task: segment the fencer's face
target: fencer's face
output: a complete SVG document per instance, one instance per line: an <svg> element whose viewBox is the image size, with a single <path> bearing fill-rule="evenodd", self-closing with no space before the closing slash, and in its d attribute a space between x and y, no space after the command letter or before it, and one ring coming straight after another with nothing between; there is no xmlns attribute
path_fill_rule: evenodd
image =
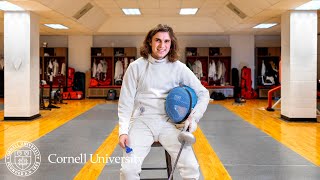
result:
<svg viewBox="0 0 320 180"><path fill-rule="evenodd" d="M170 50L171 44L171 40L170 36L168 32L157 32L152 38L152 42L150 43L152 50L152 57L159 60L164 58L168 53Z"/></svg>

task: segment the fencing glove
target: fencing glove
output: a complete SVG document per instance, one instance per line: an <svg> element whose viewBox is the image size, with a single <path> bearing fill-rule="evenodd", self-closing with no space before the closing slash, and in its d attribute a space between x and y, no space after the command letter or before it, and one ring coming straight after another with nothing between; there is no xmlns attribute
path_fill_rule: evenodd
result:
<svg viewBox="0 0 320 180"><path fill-rule="evenodd" d="M189 128L189 132L192 133L197 129L197 123L193 117L189 116L185 121L184 129L182 130L187 131Z"/></svg>

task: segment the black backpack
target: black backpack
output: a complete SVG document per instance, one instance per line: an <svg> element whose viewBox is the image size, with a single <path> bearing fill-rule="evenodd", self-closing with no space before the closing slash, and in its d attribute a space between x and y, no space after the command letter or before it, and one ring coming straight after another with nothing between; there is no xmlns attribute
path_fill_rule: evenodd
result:
<svg viewBox="0 0 320 180"><path fill-rule="evenodd" d="M237 68L232 68L232 84L234 87L234 96L235 98L240 96L241 90L240 86L239 85L239 72Z"/></svg>
<svg viewBox="0 0 320 180"><path fill-rule="evenodd" d="M117 98L117 94L115 89L109 89L107 95L106 100L116 100Z"/></svg>
<svg viewBox="0 0 320 180"><path fill-rule="evenodd" d="M73 87L72 86L73 91L82 91L84 94L85 90L85 73L81 72L75 72L74 76Z"/></svg>
<svg viewBox="0 0 320 180"><path fill-rule="evenodd" d="M218 100L222 100L226 99L225 95L223 93L219 92L212 92L210 96L211 99Z"/></svg>

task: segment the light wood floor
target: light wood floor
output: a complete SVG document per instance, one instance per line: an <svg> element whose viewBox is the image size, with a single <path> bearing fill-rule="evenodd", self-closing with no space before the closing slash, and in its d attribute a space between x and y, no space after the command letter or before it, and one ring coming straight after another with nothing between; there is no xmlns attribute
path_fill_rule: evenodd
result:
<svg viewBox="0 0 320 180"><path fill-rule="evenodd" d="M320 167L320 123L298 123L287 122L280 119L280 110L273 112L269 112L261 109L268 106L266 100L247 100L244 106L239 106L233 105L232 100L220 102L216 101L212 104L220 104L224 106L228 109L236 114L246 121L253 125L286 146L299 154L307 159L311 162ZM280 106L276 107L280 109Z"/></svg>
<svg viewBox="0 0 320 180"><path fill-rule="evenodd" d="M316 123L289 123L279 119L280 115L280 111L270 112L262 110L267 104L267 100L249 100L242 106L233 105L233 100L226 100L210 102L213 104L220 104L225 107L256 127L269 135L278 141L307 159L316 165L320 167L320 124ZM90 109L97 104L106 103L116 103L114 102L108 102L98 99L89 99L91 100L69 101L67 105L60 105L62 109L55 109L51 111L41 111L42 118L29 122L21 121L13 122L3 121L3 111L0 111L0 158L4 157L7 148L16 141L23 140L32 142L45 135L60 126L86 111ZM231 179L224 167L209 144L200 128L195 133L198 142L193 146L198 159L202 173L205 179ZM103 168L104 164L96 164L94 165L86 163L78 174L74 179L93 179L99 176ZM114 130L100 147L96 151L96 153L112 154L112 152L106 152L105 145L114 146L107 151L113 151L117 144L117 129L116 126ZM210 158L208 160L208 154Z"/></svg>

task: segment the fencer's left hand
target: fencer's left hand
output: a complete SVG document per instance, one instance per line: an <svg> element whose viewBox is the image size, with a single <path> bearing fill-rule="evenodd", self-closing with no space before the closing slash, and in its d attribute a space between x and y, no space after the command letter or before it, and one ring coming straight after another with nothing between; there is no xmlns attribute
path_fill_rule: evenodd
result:
<svg viewBox="0 0 320 180"><path fill-rule="evenodd" d="M197 128L197 123L193 117L191 116L190 116L186 119L184 127L184 129L182 130L187 131L187 130L191 133L193 133Z"/></svg>

